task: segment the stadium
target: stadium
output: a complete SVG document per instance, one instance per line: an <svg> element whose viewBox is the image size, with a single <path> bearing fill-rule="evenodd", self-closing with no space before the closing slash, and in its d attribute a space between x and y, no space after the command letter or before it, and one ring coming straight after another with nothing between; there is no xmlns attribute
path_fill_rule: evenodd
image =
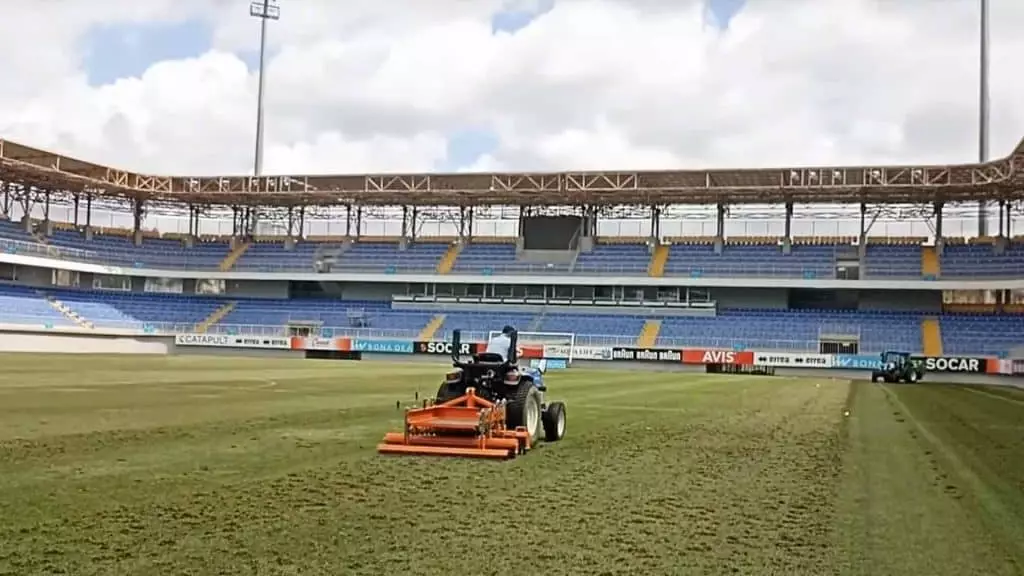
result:
<svg viewBox="0 0 1024 576"><path fill-rule="evenodd" d="M445 341L456 327L478 338L506 323L528 334L561 334L549 343L602 347L729 349L795 353L869 355L895 349L931 357L1023 357L1024 243L1011 235L1024 175L1024 146L1001 160L979 165L784 168L775 170L502 174L229 177L173 178L136 174L1 141L3 203L3 322L33 327L145 333L284 337L297 336L424 342ZM998 202L998 233L982 237L944 236L942 219L964 202ZM823 227L799 218L824 204L834 211L843 203L860 219L854 230L824 223L834 234L799 235L800 228ZM776 221L733 224L729 214L751 204L748 214L780 214ZM695 204L715 206L709 222L684 212ZM892 236L892 226L872 226L887 215L911 235ZM927 235L906 222L914 215L927 224ZM164 224L165 232L146 225L151 220Z"/></svg>
<svg viewBox="0 0 1024 576"><path fill-rule="evenodd" d="M832 167L702 171L523 174L166 177L137 174L1 140L0 347L7 352L0 382L0 510L0 573L435 574L478 573L493 560L488 545L450 554L451 542L493 541L510 526L508 563L486 573L838 573L967 574L1018 574L1023 561L1020 388L976 383L1024 373L1024 241L1011 233L1024 191L1024 144L1003 159L977 165ZM519 354L532 364L547 363L550 392L567 403L566 439L505 463L376 454L373 446L386 431L402 430L403 411L433 395L455 329L472 344L508 323L519 329ZM996 235L944 235L944 218L979 200L999 206ZM872 385L868 379L890 352L909 353L925 366L924 383ZM820 212L853 214L854 230Z"/></svg>

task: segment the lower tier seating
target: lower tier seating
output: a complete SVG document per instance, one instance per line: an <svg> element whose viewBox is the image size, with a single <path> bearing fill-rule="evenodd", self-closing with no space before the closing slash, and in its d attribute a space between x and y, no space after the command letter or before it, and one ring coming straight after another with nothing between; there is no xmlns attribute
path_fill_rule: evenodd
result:
<svg viewBox="0 0 1024 576"><path fill-rule="evenodd" d="M449 338L454 329L462 329L468 338L479 339L509 323L523 331L575 333L579 344L633 346L649 316L630 314L548 313L541 314L491 309L476 311L396 310L389 302L356 300L229 298L169 294L59 289L39 290L22 286L4 285L0 287L0 323L51 327L79 327L80 321L61 311L61 307L98 328L191 332L229 302L234 307L209 327L209 332L283 334L288 323L320 325L325 335L413 339L441 312L445 316L433 338ZM724 309L714 317L662 317L657 346L743 348L786 351L816 351L819 338L824 333L857 337L864 354L892 350L920 351L922 346L921 313L907 312L751 309ZM1024 346L1024 315L947 314L939 318L944 353L997 355Z"/></svg>

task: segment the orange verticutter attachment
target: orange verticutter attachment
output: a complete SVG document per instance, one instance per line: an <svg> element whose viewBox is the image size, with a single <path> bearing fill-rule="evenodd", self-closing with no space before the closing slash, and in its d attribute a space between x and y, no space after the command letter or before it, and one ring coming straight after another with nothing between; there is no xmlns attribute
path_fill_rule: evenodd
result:
<svg viewBox="0 0 1024 576"><path fill-rule="evenodd" d="M474 388L469 388L464 395L439 404L406 410L403 431L387 433L377 448L379 453L392 454L434 455L503 459L513 458L531 449L529 432L524 428L510 429L506 427L505 404L496 404L476 395Z"/></svg>

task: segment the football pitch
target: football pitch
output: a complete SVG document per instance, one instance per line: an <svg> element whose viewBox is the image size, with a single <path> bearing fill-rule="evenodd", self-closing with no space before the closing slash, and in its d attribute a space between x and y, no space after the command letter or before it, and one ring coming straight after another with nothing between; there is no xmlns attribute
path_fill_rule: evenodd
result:
<svg viewBox="0 0 1024 576"><path fill-rule="evenodd" d="M663 372L572 369L547 375L548 397L567 401L568 426L565 439L508 462L377 455L374 447L386 431L401 429L396 402L411 403L416 392L432 397L445 367L440 364L227 359L3 355L0 373L0 575L432 575L707 574L1000 576L1024 573L1024 390L933 384L885 385L829 379L716 376Z"/></svg>

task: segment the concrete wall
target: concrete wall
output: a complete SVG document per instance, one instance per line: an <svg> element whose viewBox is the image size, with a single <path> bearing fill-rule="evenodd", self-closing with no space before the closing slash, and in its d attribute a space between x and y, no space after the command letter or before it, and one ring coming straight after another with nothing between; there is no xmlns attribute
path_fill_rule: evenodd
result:
<svg viewBox="0 0 1024 576"><path fill-rule="evenodd" d="M46 333L30 331L0 331L0 352L66 353L73 354L147 354L166 355L174 348L173 338L167 337L126 336L62 333Z"/></svg>
<svg viewBox="0 0 1024 576"><path fill-rule="evenodd" d="M396 282L394 283L383 283L379 284L365 283L346 283L341 285L341 298L349 300L377 300L390 301L392 296L396 294L405 294L407 291L406 284Z"/></svg>
<svg viewBox="0 0 1024 576"><path fill-rule="evenodd" d="M26 266L16 266L15 273L15 277L18 282L39 287L52 286L53 272L51 269ZM89 286L91 289L91 278Z"/></svg>
<svg viewBox="0 0 1024 576"><path fill-rule="evenodd" d="M289 280L260 281L240 280L238 281L228 281L224 284L227 297L259 298L271 298L284 299L289 297Z"/></svg>
<svg viewBox="0 0 1024 576"><path fill-rule="evenodd" d="M866 310L901 311L932 313L942 313L942 292L926 291L878 291L866 290L859 293L859 309Z"/></svg>
<svg viewBox="0 0 1024 576"><path fill-rule="evenodd" d="M784 289L762 288L712 288L710 292L712 300L716 301L719 309L751 308L774 309L786 309L788 305L788 291Z"/></svg>

